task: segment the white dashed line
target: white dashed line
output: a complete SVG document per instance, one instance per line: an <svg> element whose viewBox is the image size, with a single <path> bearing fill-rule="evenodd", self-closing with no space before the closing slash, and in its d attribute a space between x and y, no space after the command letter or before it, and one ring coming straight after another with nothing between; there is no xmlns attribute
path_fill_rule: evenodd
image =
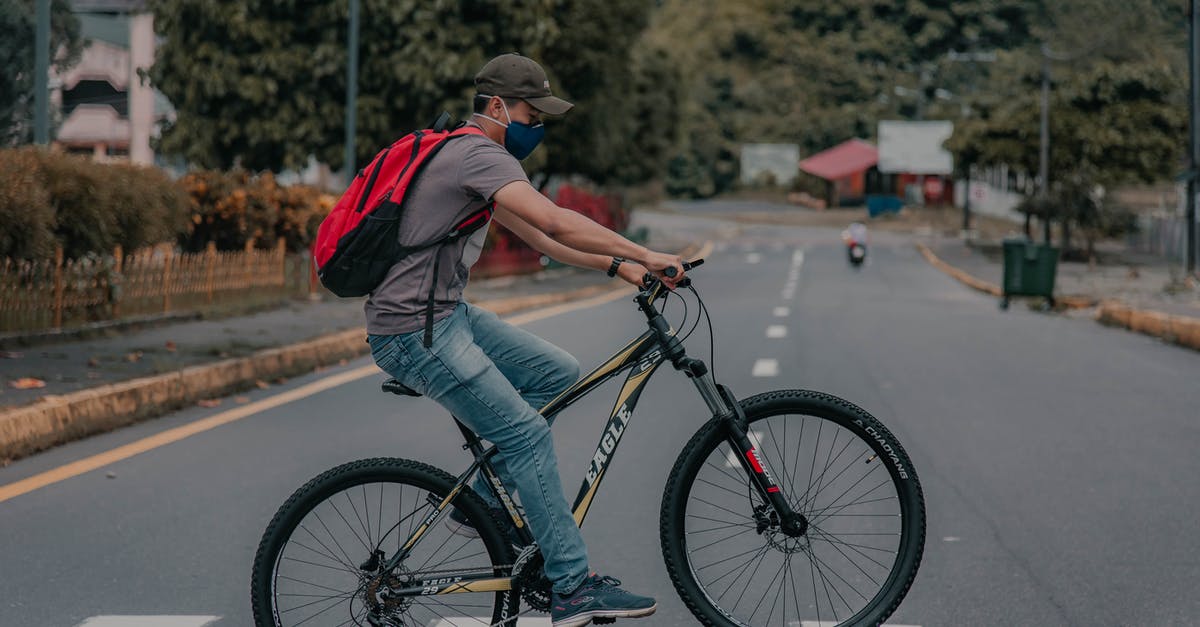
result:
<svg viewBox="0 0 1200 627"><path fill-rule="evenodd" d="M771 325L767 327L766 334L766 338L783 338L787 336L787 328L782 325Z"/></svg>
<svg viewBox="0 0 1200 627"><path fill-rule="evenodd" d="M779 373L779 368L777 360L773 359L757 359L752 368L752 376L757 377L776 377Z"/></svg>
<svg viewBox="0 0 1200 627"><path fill-rule="evenodd" d="M753 264L758 264L761 260L761 255L758 253L752 253L754 252L746 254L746 263Z"/></svg>
<svg viewBox="0 0 1200 627"><path fill-rule="evenodd" d="M220 619L220 616L155 615L139 616L128 615L124 616L112 615L92 616L81 623L77 627L203 627L211 624Z"/></svg>
<svg viewBox="0 0 1200 627"><path fill-rule="evenodd" d="M787 307L775 307L772 314L776 317L787 317L791 310Z"/></svg>

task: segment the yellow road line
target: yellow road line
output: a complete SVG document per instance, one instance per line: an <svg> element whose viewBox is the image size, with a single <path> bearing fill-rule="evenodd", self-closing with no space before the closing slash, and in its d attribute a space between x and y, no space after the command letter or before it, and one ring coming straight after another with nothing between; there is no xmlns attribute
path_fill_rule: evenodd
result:
<svg viewBox="0 0 1200 627"><path fill-rule="evenodd" d="M174 428L92 456L66 464L19 481L0 486L0 503L38 489L85 473L241 419L380 372L376 365L372 364L330 376L283 393ZM633 293L633 286L584 300L562 304L507 318L509 324L520 325L584 308L596 306ZM708 241L698 256L707 255L713 244Z"/></svg>
<svg viewBox="0 0 1200 627"><path fill-rule="evenodd" d="M379 372L378 368L373 364L337 374L283 393L174 428L136 441L44 472L0 487L0 502L117 462L158 447L166 445L243 418Z"/></svg>

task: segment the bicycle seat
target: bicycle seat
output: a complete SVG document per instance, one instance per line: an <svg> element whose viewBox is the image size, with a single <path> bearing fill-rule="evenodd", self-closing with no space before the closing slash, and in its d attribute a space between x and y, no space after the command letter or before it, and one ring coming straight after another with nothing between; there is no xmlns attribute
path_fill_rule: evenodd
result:
<svg viewBox="0 0 1200 627"><path fill-rule="evenodd" d="M408 387L394 378L389 378L383 382L381 386L383 391L399 395L418 397L422 396L422 394Z"/></svg>

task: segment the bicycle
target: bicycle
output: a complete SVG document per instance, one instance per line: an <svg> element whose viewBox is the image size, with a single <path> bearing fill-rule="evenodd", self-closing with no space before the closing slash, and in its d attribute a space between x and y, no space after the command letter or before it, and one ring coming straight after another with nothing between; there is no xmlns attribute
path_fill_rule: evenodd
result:
<svg viewBox="0 0 1200 627"><path fill-rule="evenodd" d="M682 340L654 304L674 293L650 275L634 299L650 328L540 410L548 421L611 378L629 371L574 502L575 523L582 525L650 376L666 361L690 378L712 414L679 454L664 490L659 527L663 556L674 587L690 611L704 625L793 625L812 619L846 625L878 625L895 611L915 578L924 547L925 513L921 486L907 454L890 432L866 411L838 397L807 390L778 390L739 400L709 372L707 364L686 354L683 343L699 325L699 317ZM457 477L418 461L388 458L358 460L324 472L293 493L273 517L257 549L252 576L252 607L259 626L317 624L389 626L482 624L507 625L518 619L522 599L533 611L549 611L550 583L542 572L542 559L522 514L489 462L497 453L455 418L474 463ZM468 483L481 471L507 515L497 520ZM456 508L479 533L476 539L457 535L438 522ZM712 333L712 319L688 276L680 285L693 293ZM419 394L392 379L384 383L384 390L403 395Z"/></svg>

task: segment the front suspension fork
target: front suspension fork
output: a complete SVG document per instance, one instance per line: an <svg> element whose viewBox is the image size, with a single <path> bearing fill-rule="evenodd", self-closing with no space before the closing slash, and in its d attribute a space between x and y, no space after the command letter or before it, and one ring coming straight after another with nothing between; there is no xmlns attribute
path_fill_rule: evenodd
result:
<svg viewBox="0 0 1200 627"><path fill-rule="evenodd" d="M726 438L731 447L738 452L738 459L759 494L774 510L778 515L780 528L786 535L794 537L804 535L808 526L808 521L802 514L793 510L786 496L762 459L754 444L748 436L749 426L744 412L730 391L724 385L716 385L717 389L729 410L724 419Z"/></svg>

